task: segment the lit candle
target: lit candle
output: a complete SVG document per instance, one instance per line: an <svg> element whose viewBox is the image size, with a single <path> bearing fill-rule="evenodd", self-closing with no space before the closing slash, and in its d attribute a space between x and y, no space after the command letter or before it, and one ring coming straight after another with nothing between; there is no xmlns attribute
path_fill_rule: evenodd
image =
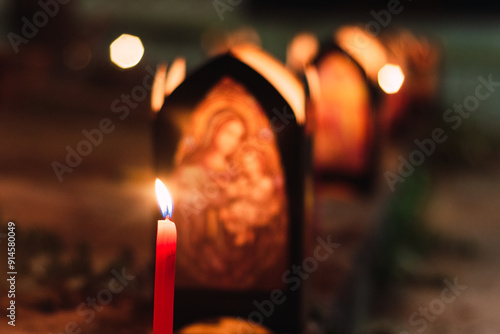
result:
<svg viewBox="0 0 500 334"><path fill-rule="evenodd" d="M175 224L168 219L172 216L173 206L172 197L163 183L158 178L156 181L156 193L159 205L165 220L159 220L157 230L156 253L155 282L153 334L169 334L173 332L173 308L174 292L176 247L177 235Z"/></svg>

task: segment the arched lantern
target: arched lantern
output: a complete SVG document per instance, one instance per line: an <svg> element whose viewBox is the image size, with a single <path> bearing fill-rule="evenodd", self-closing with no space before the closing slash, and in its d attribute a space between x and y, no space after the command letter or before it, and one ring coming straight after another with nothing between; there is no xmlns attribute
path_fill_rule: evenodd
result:
<svg viewBox="0 0 500 334"><path fill-rule="evenodd" d="M378 116L380 127L380 134L382 138L398 138L410 133L414 133L412 124L407 120L417 115L411 115L417 105L426 105L425 109L429 109L429 103L436 90L437 61L438 57L435 47L425 38L417 38L406 29L396 28L387 29L377 36L370 34L359 26L343 26L335 32L335 39L339 45L347 51L353 58L357 60L366 72L371 83L377 88L379 96L377 106Z"/></svg>
<svg viewBox="0 0 500 334"><path fill-rule="evenodd" d="M380 135L384 137L390 134L393 129L398 118L400 118L406 109L408 101L408 80L404 77L407 72L405 60L400 53L394 53L388 48L387 41L381 39L381 36L371 34L364 29L358 26L344 26L337 30L335 34L335 38L341 46L345 48L360 64L367 74L368 79L378 91L379 97L377 108L379 123L381 128Z"/></svg>
<svg viewBox="0 0 500 334"><path fill-rule="evenodd" d="M333 182L347 185L349 189L364 192L371 190L376 163L376 117L374 111L374 102L373 87L367 79L366 73L357 61L336 44L329 42L323 46L310 64L306 66L304 71L310 94L310 109L308 121L312 124L313 170L317 181L321 182Z"/></svg>
<svg viewBox="0 0 500 334"><path fill-rule="evenodd" d="M223 55L219 55L187 76L165 100L155 120L154 139L154 154L157 173L169 185L176 208L173 219L178 229L174 323L175 329L207 317L232 316L259 323L277 332L295 332L300 328L299 295L286 274L291 265L302 259L302 236L304 208L304 144L305 100L303 86L282 64L257 47L246 45L239 45ZM286 298L286 302L276 306L272 315L263 315L254 302L276 297L280 291L280 301Z"/></svg>

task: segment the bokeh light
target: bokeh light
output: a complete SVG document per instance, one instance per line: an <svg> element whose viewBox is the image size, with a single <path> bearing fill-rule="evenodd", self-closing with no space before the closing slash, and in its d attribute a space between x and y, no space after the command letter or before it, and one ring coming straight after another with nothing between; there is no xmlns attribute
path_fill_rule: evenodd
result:
<svg viewBox="0 0 500 334"><path fill-rule="evenodd" d="M392 64L387 64L382 67L378 73L378 81L379 85L382 89L382 90L388 94L392 94L397 93L400 89L404 81L405 77L403 72L400 67L400 66Z"/></svg>
<svg viewBox="0 0 500 334"><path fill-rule="evenodd" d="M139 63L144 53L144 48L142 43L139 37L127 34L123 34L110 44L110 57L112 62L119 67L124 69L132 67Z"/></svg>
<svg viewBox="0 0 500 334"><path fill-rule="evenodd" d="M299 71L312 61L312 60L317 54L319 50L319 42L313 33L303 33L297 34L287 48L287 64L292 70Z"/></svg>

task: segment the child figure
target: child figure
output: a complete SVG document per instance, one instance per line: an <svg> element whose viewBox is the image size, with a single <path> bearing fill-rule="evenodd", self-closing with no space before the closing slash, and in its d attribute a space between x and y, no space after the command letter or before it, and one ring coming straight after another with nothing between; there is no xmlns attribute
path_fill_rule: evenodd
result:
<svg viewBox="0 0 500 334"><path fill-rule="evenodd" d="M227 187L228 203L220 212L220 218L228 232L234 236L234 243L239 246L255 241L255 230L265 226L270 223L273 217L279 214L280 210L280 197L276 196L278 188L277 179L280 179L281 175L273 175L271 165L274 160L270 155L274 152L265 149L265 144L252 144L248 143L235 158L235 163L240 166L241 172L233 183Z"/></svg>

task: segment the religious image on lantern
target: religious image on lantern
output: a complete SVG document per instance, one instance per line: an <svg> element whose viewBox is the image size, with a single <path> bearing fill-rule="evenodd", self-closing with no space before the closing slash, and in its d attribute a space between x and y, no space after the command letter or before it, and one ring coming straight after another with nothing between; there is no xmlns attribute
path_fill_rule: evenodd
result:
<svg viewBox="0 0 500 334"><path fill-rule="evenodd" d="M315 169L321 171L334 170L356 174L361 172L365 168L367 156L368 140L371 130L369 122L371 112L369 91L363 75L358 67L341 52L336 51L325 55L318 61L317 68L320 91L318 93L319 97L316 102L315 119L316 130L314 134L314 159Z"/></svg>
<svg viewBox="0 0 500 334"><path fill-rule="evenodd" d="M282 168L274 134L261 107L243 86L229 78L222 78L196 107L190 118L184 121L182 137L177 148L174 171L171 177L174 200L178 209L174 215L178 228L177 285L184 287L200 287L222 289L276 288L282 286L281 276L286 266L288 220L286 210L285 188Z"/></svg>

